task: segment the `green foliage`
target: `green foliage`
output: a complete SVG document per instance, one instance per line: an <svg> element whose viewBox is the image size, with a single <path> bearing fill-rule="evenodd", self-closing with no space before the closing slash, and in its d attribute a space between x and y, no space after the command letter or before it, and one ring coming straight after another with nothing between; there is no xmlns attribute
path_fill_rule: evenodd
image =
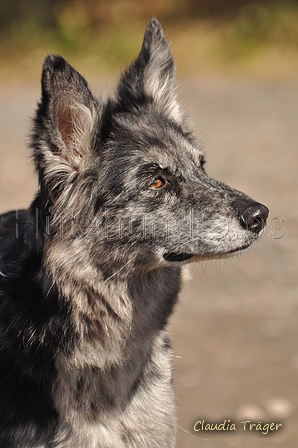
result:
<svg viewBox="0 0 298 448"><path fill-rule="evenodd" d="M273 2L263 5L254 4L244 7L238 16L227 24L226 37L226 45L230 47L231 55L245 57L249 53L253 52L261 46L274 46L285 45L298 48L298 26L297 28L298 12L297 3L284 1L286 2Z"/></svg>
<svg viewBox="0 0 298 448"><path fill-rule="evenodd" d="M0 56L5 63L0 68L0 73L7 69L10 74L13 66L25 75L36 70L35 63L40 67L45 53L58 53L85 66L85 70L106 71L117 70L135 57L140 48L145 27L152 15L156 15L161 21L167 35L172 37L174 52L178 67L187 70L207 67L212 69L250 60L273 49L289 50L298 53L298 1L257 1L253 3L247 0L217 0L196 2L198 0L153 0L149 3L144 0L38 0L27 0L29 6L35 4L36 10L29 14L20 9L13 19L7 19L6 25L3 17L10 16L3 6L8 5L8 0L3 0L0 33ZM12 4L25 6L25 0L9 0ZM231 14L231 7L236 4L238 8ZM218 11L228 11L220 16Z"/></svg>

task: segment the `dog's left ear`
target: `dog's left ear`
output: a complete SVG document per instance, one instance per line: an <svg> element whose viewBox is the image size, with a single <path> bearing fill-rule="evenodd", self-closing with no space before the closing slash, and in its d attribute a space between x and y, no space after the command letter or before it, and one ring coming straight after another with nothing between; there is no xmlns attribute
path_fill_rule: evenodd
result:
<svg viewBox="0 0 298 448"><path fill-rule="evenodd" d="M175 65L171 50L165 38L160 24L157 19L153 18L150 22L146 30L141 51L138 57L128 68L122 76L118 88L118 103L122 110L138 108L142 104L153 102L156 107L178 123L182 120L180 108L176 97L175 78Z"/></svg>

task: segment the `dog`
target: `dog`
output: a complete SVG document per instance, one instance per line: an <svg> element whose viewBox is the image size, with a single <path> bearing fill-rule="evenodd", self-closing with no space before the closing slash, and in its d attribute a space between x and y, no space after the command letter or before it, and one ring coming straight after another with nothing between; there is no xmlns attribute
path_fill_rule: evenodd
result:
<svg viewBox="0 0 298 448"><path fill-rule="evenodd" d="M41 97L34 120L31 145L40 187L29 209L1 215L0 223L0 448L132 448L175 447L176 417L170 346L165 327L177 301L185 264L202 260L225 257L246 249L262 235L269 210L243 193L209 177L205 171L203 150L188 128L176 96L174 59L159 22L152 18L147 28L140 54L122 75L114 96L108 99L96 98L84 78L60 56L48 55L43 65Z"/></svg>

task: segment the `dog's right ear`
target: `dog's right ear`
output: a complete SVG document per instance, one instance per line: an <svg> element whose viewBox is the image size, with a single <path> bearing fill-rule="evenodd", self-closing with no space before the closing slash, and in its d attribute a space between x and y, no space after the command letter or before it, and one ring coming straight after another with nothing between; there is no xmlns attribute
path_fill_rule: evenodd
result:
<svg viewBox="0 0 298 448"><path fill-rule="evenodd" d="M32 145L34 152L35 163L38 173L41 186L47 183L49 188L53 188L54 184L61 185L72 173L80 170L81 161L90 152L94 135L95 124L98 119L97 104L85 79L70 65L61 56L49 55L44 61L42 76L42 96L37 111L34 126Z"/></svg>

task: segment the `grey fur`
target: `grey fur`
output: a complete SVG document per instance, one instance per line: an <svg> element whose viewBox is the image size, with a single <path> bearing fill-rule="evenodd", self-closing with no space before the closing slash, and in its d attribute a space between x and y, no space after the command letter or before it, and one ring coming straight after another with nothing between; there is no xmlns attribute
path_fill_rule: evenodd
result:
<svg viewBox="0 0 298 448"><path fill-rule="evenodd" d="M0 370L2 404L0 404L0 446L10 447L79 448L167 448L175 446L176 418L170 346L164 329L176 303L182 280L182 266L194 261L225 256L249 247L262 233L269 210L244 194L208 177L205 172L203 151L187 128L176 97L174 61L158 20L153 19L148 25L140 55L123 74L114 97L106 101L93 95L86 81L61 57L51 55L45 59L42 78L42 97L37 109L32 140L33 156L41 187L29 210L22 212L23 225L20 241L9 242L14 223L12 214L3 215L0 225L3 243L0 247L1 263L0 291L3 298L0 310L1 366L13 365L14 383ZM25 397L24 378L31 392L31 405ZM22 403L27 403L21 410L15 390L22 390ZM12 419L5 418L5 409L10 401ZM38 221L34 225L37 209Z"/></svg>

